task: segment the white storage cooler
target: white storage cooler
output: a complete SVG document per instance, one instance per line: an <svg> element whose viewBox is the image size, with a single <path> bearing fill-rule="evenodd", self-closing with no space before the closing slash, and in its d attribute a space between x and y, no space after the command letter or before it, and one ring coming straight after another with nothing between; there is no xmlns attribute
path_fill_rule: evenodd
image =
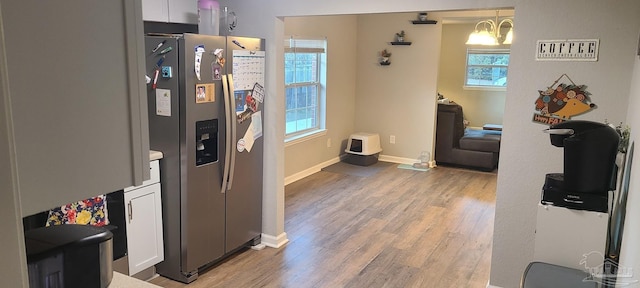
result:
<svg viewBox="0 0 640 288"><path fill-rule="evenodd" d="M379 154L382 150L380 144L379 134L374 133L358 132L360 133L351 134L348 140L346 151L347 155L343 160L343 161L351 164L363 166L368 166L377 163Z"/></svg>

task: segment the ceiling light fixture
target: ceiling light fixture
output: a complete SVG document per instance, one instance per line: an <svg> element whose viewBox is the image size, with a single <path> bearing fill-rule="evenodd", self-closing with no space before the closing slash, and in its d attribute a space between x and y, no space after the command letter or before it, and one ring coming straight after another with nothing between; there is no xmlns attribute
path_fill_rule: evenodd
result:
<svg viewBox="0 0 640 288"><path fill-rule="evenodd" d="M468 45L488 45L493 46L503 44L507 45L512 44L513 36L513 26L514 28L513 20L508 18L498 22L498 15L499 11L496 11L496 16L495 21L490 19L484 20L477 23L475 27L475 31L470 34L467 42L465 43ZM504 23L509 23L510 27L508 32L504 38L502 43L498 42L501 40L502 36L500 33L500 29ZM479 30L479 27L482 25L483 30Z"/></svg>

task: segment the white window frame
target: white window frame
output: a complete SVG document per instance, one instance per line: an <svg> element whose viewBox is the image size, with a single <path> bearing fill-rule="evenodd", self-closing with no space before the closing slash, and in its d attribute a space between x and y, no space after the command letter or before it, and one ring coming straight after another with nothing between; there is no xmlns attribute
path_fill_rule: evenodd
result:
<svg viewBox="0 0 640 288"><path fill-rule="evenodd" d="M468 48L466 54L464 83L463 88L465 90L473 90L496 91L506 91L507 86L487 85L468 85L468 72L470 67L495 67L506 68L508 73L509 65L496 65L492 64L488 65L469 65L469 54L506 54L510 55L510 49L494 49L472 48ZM508 77L506 81L508 85Z"/></svg>
<svg viewBox="0 0 640 288"><path fill-rule="evenodd" d="M285 84L285 91L290 88L309 86L315 86L317 90L316 109L316 126L311 128L286 134L286 126L285 129L285 146L288 146L322 136L327 134L325 126L326 120L326 66L327 62L326 43L326 38L313 38L293 37L286 38L284 47L286 53L319 53L317 68L317 81L313 82L298 82L290 84ZM290 110L285 106L285 115ZM285 117L285 126L287 124Z"/></svg>

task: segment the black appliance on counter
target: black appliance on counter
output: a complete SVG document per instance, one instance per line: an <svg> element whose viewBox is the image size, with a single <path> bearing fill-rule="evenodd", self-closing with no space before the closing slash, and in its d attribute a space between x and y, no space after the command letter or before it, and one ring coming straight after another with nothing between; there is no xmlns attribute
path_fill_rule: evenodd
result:
<svg viewBox="0 0 640 288"><path fill-rule="evenodd" d="M47 287L86 288L92 287L101 288L107 288L111 282L113 274L112 266L113 258L112 234L107 228L75 224L66 224L37 228L25 232L25 242L28 266L29 280L29 286L33 288Z"/></svg>
<svg viewBox="0 0 640 288"><path fill-rule="evenodd" d="M545 132L550 134L550 139L553 146L564 148L564 173L552 173L546 174L544 186L543 185L541 204L550 205L574 209L602 212L608 212L608 199L609 191L615 190L617 174L617 167L615 163L620 137L614 128L602 123L577 120L572 120L553 125Z"/></svg>
<svg viewBox="0 0 640 288"><path fill-rule="evenodd" d="M108 211L109 225L101 227L70 224L45 227L48 217L49 211L40 212L23 218L30 287L107 287L112 277L112 261L124 257L127 253L123 189L105 195ZM83 278L75 277L81 274Z"/></svg>
<svg viewBox="0 0 640 288"><path fill-rule="evenodd" d="M127 240L125 219L125 215L124 211L125 207L124 200L124 190L119 190L117 191L106 194L106 198L108 210L109 225L103 226L113 233L113 259L114 261L127 255ZM25 232L34 229L45 227L49 215L49 211L44 211L23 218L23 226Z"/></svg>

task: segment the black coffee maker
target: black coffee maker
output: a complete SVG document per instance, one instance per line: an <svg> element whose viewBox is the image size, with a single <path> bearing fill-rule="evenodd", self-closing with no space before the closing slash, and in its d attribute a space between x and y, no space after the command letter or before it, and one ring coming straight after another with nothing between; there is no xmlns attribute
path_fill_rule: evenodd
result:
<svg viewBox="0 0 640 288"><path fill-rule="evenodd" d="M617 174L617 167L615 163L620 137L614 128L602 123L586 121L572 120L553 125L544 132L550 133L551 145L564 148L564 173L554 173L546 174L541 203L547 205L551 205L575 209L602 212L608 212L608 199L609 191L615 190Z"/></svg>

